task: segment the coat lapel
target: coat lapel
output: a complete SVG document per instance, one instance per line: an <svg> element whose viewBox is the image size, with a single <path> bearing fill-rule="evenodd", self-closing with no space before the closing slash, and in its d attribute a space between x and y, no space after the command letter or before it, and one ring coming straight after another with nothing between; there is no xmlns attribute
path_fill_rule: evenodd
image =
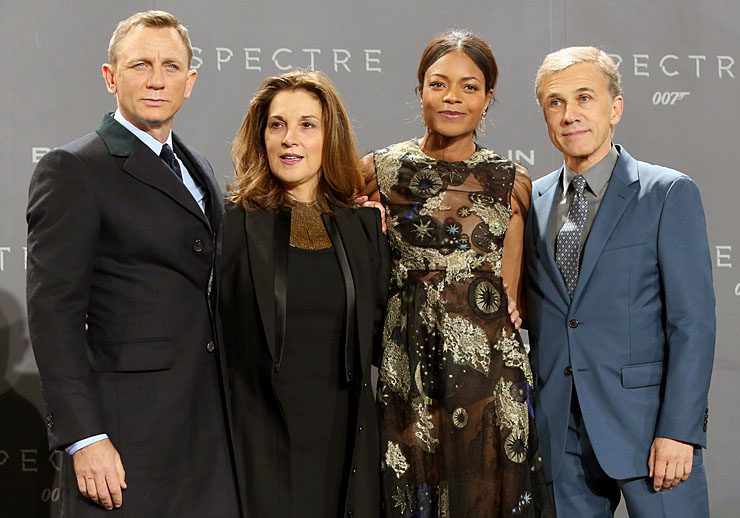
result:
<svg viewBox="0 0 740 518"><path fill-rule="evenodd" d="M359 330L359 337L367 336L362 329L357 329L358 323L364 321L359 316L364 309L360 302L365 297L358 297L352 271L358 272L362 271L354 254L356 247L346 245L352 242L352 237L357 233L362 233L362 228L353 228L352 221L356 221L355 214L351 212L336 210L336 218L324 213L323 220L333 245L343 276L346 300L345 307L344 365L345 369L345 378L348 383L352 381L352 372L356 366L357 347L363 345L354 343ZM363 370L367 367L360 353L360 365ZM359 348L364 351L364 346Z"/></svg>
<svg viewBox="0 0 740 518"><path fill-rule="evenodd" d="M607 188L585 245L578 281L574 294L573 301L577 302L581 293L585 290L589 279L601 254L603 249L622 215L639 188L639 179L637 162L621 147L617 146L620 156L616 164Z"/></svg>
<svg viewBox="0 0 740 518"><path fill-rule="evenodd" d="M110 114L106 115L96 131L106 143L112 156L128 157L122 167L123 171L144 183L162 192L202 221L210 227L210 224L188 190L160 158L155 155L150 148L143 143L134 135L117 122ZM202 176L206 176L198 172Z"/></svg>
<svg viewBox="0 0 740 518"><path fill-rule="evenodd" d="M563 168L538 181L536 195L532 201L535 218L534 224L535 228L535 245L540 257L539 264L544 266L546 271L564 302L569 305L570 299L563 277L557 266L552 252L549 246L549 227L559 181Z"/></svg>
<svg viewBox="0 0 740 518"><path fill-rule="evenodd" d="M277 359L275 333L275 279L274 248L273 244L275 216L271 213L263 211L245 211L245 226L247 241L247 247L256 297L266 339L273 360Z"/></svg>

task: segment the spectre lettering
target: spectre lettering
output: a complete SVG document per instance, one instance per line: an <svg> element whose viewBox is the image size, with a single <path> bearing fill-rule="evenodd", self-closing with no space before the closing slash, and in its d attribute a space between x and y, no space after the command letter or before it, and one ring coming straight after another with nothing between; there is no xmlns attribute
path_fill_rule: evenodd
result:
<svg viewBox="0 0 740 518"><path fill-rule="evenodd" d="M702 65L708 61L708 55L689 54L684 57L672 53L668 53L658 58L658 70L666 77L675 77L681 75L681 72L689 72L690 68L683 62L687 59L694 62L694 75L697 79L701 79L702 71ZM643 54L637 53L632 55L632 74L637 77L651 77L651 58L650 54ZM728 55L717 55L712 57L716 58L717 76L720 79L735 79L733 68L735 61L735 57ZM608 54L614 61L618 69L620 69L625 60L620 54Z"/></svg>
<svg viewBox="0 0 740 518"><path fill-rule="evenodd" d="M329 63L319 65L317 56L329 53L327 49L311 48L294 49L285 47L274 49L269 55L270 59L266 63L271 63L277 71L283 72L297 68L305 68L312 71L318 69L329 70ZM353 52L346 48L331 48L332 61L331 66L335 72L346 72L350 73L363 67L365 72L382 72L382 49L362 49L362 57L353 57ZM244 70L251 71L262 71L263 67L262 56L262 48L248 48L243 48L244 56ZM214 47L217 71L223 71L227 66L231 66L235 52L231 47ZM191 68L196 69L201 68L205 61L202 56L202 49L194 47ZM305 55L301 60L301 52Z"/></svg>

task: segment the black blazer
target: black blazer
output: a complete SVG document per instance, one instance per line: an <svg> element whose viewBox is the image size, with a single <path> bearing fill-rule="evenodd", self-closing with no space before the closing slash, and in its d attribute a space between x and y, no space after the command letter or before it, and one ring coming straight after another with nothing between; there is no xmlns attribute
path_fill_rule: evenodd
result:
<svg viewBox="0 0 740 518"><path fill-rule="evenodd" d="M228 205L224 222L219 305L230 383L236 460L242 501L245 505L245 515L251 517L288 517L291 498L288 432L275 386L274 376L280 365L286 301L287 253L290 221L288 211L275 214L262 211L246 211L240 206ZM389 252L377 210L338 208L324 219L345 280L347 332L345 338L345 376L348 381L355 384L356 406L351 414L356 418L351 473L347 479L346 516L377 517L379 513L379 445L377 411L371 384L371 363L378 354L389 276ZM323 476L318 466L316 476Z"/></svg>
<svg viewBox="0 0 740 518"><path fill-rule="evenodd" d="M204 157L173 136L174 150L208 194L208 216L203 213L189 192L158 156L108 114L95 132L53 151L40 161L31 180L28 213L28 311L30 335L42 381L51 448L61 448L86 437L106 432L121 455L128 485L119 515L137 517L238 515L235 475L230 458L225 393L211 292L218 234L223 218L220 190ZM69 456L63 463L63 509L75 517L98 516L107 513L79 495Z"/></svg>

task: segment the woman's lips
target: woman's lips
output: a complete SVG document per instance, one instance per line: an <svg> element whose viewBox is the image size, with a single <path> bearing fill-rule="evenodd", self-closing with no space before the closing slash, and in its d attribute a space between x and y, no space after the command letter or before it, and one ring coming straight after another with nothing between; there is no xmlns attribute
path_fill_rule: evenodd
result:
<svg viewBox="0 0 740 518"><path fill-rule="evenodd" d="M282 162L287 165L293 165L300 162L303 158L303 156L295 154L284 154L279 157L281 161Z"/></svg>
<svg viewBox="0 0 740 518"><path fill-rule="evenodd" d="M466 114L461 112L453 111L440 111L439 114L440 115L445 118L455 120L465 117Z"/></svg>

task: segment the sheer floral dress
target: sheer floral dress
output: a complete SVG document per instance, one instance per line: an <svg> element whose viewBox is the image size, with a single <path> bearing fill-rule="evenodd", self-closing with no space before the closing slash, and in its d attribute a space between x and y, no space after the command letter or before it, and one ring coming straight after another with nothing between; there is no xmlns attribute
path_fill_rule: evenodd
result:
<svg viewBox="0 0 740 518"><path fill-rule="evenodd" d="M442 162L425 155L413 139L374 152L374 163L381 200L385 206L392 257L392 278L379 372L377 396L381 414L381 450L385 513L394 517L527 517L554 516L545 484L530 401L531 369L521 339L509 321L501 271L504 239L512 216L512 192L523 212L528 208L531 186L528 176L518 173L514 164L493 152L479 147L469 159L459 162ZM521 235L516 256L521 260Z"/></svg>

